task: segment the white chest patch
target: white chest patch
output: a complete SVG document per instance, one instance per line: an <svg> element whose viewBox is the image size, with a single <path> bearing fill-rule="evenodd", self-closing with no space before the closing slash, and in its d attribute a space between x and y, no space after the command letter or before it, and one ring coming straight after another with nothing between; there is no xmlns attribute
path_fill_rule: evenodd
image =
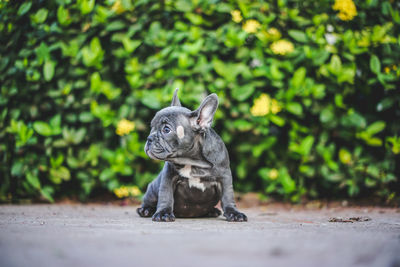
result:
<svg viewBox="0 0 400 267"><path fill-rule="evenodd" d="M201 182L200 178L196 178L191 175L191 169L192 169L191 165L186 165L181 169L179 170L179 174L184 177L189 179L188 180L190 189L192 187L194 187L203 191L204 192L206 188L206 186Z"/></svg>
<svg viewBox="0 0 400 267"><path fill-rule="evenodd" d="M200 181L200 178L190 178L189 181L189 186L190 188L193 187L197 188L203 191L204 192L206 188L204 184Z"/></svg>
<svg viewBox="0 0 400 267"><path fill-rule="evenodd" d="M179 170L179 174L182 176L186 178L194 178L191 175L191 165L186 165L181 169Z"/></svg>
<svg viewBox="0 0 400 267"><path fill-rule="evenodd" d="M184 138L184 130L183 126L178 126L176 130L178 138L180 139Z"/></svg>

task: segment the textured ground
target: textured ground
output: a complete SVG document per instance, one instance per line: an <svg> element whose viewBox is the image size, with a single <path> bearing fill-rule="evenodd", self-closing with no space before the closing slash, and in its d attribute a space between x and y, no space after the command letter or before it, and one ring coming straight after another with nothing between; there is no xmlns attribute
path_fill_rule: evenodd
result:
<svg viewBox="0 0 400 267"><path fill-rule="evenodd" d="M174 266L339 266L368 266L391 267L400 266L400 210L384 208L325 208L321 209L289 208L270 206L247 209L241 209L249 216L249 223L228 223L221 218L205 219L178 219L172 223L156 223L148 219L138 217L133 206L126 207L94 205L41 205L19 206L6 205L0 207L0 266L27 266L31 267L56 266ZM338 220L353 217L371 220L356 222L328 222L333 216Z"/></svg>

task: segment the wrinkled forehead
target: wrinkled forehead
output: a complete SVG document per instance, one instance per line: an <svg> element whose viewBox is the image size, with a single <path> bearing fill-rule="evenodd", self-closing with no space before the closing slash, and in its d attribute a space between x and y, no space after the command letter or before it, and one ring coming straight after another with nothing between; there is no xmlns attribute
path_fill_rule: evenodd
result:
<svg viewBox="0 0 400 267"><path fill-rule="evenodd" d="M190 115L191 111L189 109L182 107L178 107L172 106L174 107L168 107L161 110L157 112L155 116L152 120L151 123L151 127L154 127L158 125L167 123L175 126L188 123L188 119Z"/></svg>

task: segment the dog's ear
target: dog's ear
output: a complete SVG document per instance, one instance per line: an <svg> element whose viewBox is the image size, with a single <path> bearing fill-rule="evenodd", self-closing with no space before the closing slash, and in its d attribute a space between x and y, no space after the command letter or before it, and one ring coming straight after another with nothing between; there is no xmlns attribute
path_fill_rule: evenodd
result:
<svg viewBox="0 0 400 267"><path fill-rule="evenodd" d="M196 110L192 112L192 126L196 129L205 131L204 130L211 127L212 121L218 106L218 97L215 93L208 95L202 102L199 108Z"/></svg>
<svg viewBox="0 0 400 267"><path fill-rule="evenodd" d="M173 98L172 99L171 106L181 106L180 100L179 99L177 95L178 89L177 87L174 92Z"/></svg>

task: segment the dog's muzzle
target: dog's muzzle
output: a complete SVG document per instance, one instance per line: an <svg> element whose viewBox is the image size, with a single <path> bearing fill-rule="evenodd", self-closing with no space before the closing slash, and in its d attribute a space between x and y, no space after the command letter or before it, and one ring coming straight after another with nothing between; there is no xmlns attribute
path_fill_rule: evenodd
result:
<svg viewBox="0 0 400 267"><path fill-rule="evenodd" d="M145 151L147 155L151 158L161 160L165 158L168 154L168 152L161 144L160 140L154 135L150 135L147 139L147 141L145 145Z"/></svg>
<svg viewBox="0 0 400 267"><path fill-rule="evenodd" d="M152 135L151 137L150 135L147 139L147 141L145 145L145 148L144 149L146 154L151 157L151 155L149 155L151 148L153 141Z"/></svg>

